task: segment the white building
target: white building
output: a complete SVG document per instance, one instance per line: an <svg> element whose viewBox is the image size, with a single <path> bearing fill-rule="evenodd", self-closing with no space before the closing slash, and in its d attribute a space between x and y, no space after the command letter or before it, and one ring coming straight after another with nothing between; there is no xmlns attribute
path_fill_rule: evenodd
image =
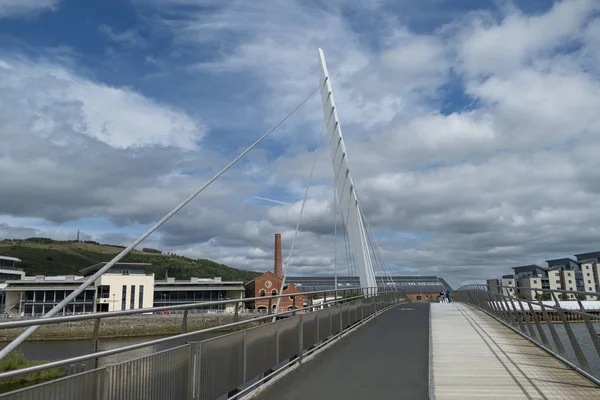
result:
<svg viewBox="0 0 600 400"><path fill-rule="evenodd" d="M6 288L6 281L11 280L17 280L21 279L25 276L25 272L20 268L19 269L16 265L22 261L18 258L5 256L0 256L0 289Z"/></svg>
<svg viewBox="0 0 600 400"><path fill-rule="evenodd" d="M193 278L183 281L170 278L163 281L155 281L153 273L147 273L146 268L152 264L145 263L118 263L101 277L61 311L61 315L95 312L117 311L202 302L243 298L244 288L242 282L227 282L217 278L207 279ZM97 271L107 263L102 262L80 270L81 275L23 277L23 279L8 281L6 289L6 312L11 315L37 316L46 313L81 285L85 280L84 276L88 276ZM234 312L234 304L226 306L213 305L206 309Z"/></svg>
<svg viewBox="0 0 600 400"><path fill-rule="evenodd" d="M549 271L558 271L560 278L562 290L581 291L585 290L584 282L580 264L576 261L569 258L560 258L562 259L547 260ZM570 293L561 295L556 294L560 299L575 300L576 298L575 294Z"/></svg>
<svg viewBox="0 0 600 400"><path fill-rule="evenodd" d="M503 275L502 278L503 294L507 296L510 296L515 297L516 295L516 283L514 275L510 274L512 275Z"/></svg>
<svg viewBox="0 0 600 400"><path fill-rule="evenodd" d="M491 293L496 294L501 294L500 287L502 284L501 280L497 279L487 279L486 282L487 290Z"/></svg>
<svg viewBox="0 0 600 400"><path fill-rule="evenodd" d="M540 290L536 291L531 289L549 289L549 283L546 269L534 264L511 268L515 271L514 275L518 292L530 299L538 299L544 292Z"/></svg>
<svg viewBox="0 0 600 400"><path fill-rule="evenodd" d="M580 264L582 272L583 283L586 291L596 292L600 292L600 269L598 265L600 261L600 252L592 252L588 253L584 253L576 255L575 256ZM587 295L585 300L600 300L600 296L591 295Z"/></svg>
<svg viewBox="0 0 600 400"><path fill-rule="evenodd" d="M95 282L96 292L95 311L111 311L128 310L144 308L149 308L153 306L154 292L154 273L146 273L145 268L152 264L146 263L118 263L104 274ZM83 269L79 271L85 275L91 275L103 267L106 263L102 262Z"/></svg>
<svg viewBox="0 0 600 400"><path fill-rule="evenodd" d="M5 307L5 303L6 293L4 290L8 284L6 282L10 280L17 280L21 279L25 276L25 272L20 268L15 266L22 261L18 258L5 256L0 256L0 314L4 312Z"/></svg>

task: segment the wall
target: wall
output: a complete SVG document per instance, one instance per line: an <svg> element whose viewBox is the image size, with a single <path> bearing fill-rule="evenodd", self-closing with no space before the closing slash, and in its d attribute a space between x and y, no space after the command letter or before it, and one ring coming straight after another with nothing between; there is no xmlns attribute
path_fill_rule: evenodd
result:
<svg viewBox="0 0 600 400"><path fill-rule="evenodd" d="M514 290L515 284L515 279L511 278L503 278L502 280L502 284L504 293L503 294L507 296L515 296L515 288Z"/></svg>
<svg viewBox="0 0 600 400"><path fill-rule="evenodd" d="M597 291L596 276L596 272L592 261L581 263L581 268L583 273L584 285L585 291L592 292ZM587 295L585 300L596 300L596 296Z"/></svg>
<svg viewBox="0 0 600 400"><path fill-rule="evenodd" d="M527 298L535 300L536 298L536 294L541 294L544 292L538 291L538 292L531 290L531 288L540 289L542 288L542 278L536 277L531 278L521 278L519 281L519 288L520 286L519 292L527 297Z"/></svg>
<svg viewBox="0 0 600 400"><path fill-rule="evenodd" d="M122 310L122 286L127 285L125 308L127 310L131 309L131 286L135 284L135 294L134 309L139 309L139 289L140 285L144 285L143 301L142 308L148 308L153 306L154 292L154 274L142 275L137 274L131 275L112 274L108 273L101 276L96 282L96 287L101 286L110 286L109 297L103 299L97 298L97 304L108 303L108 311L117 311Z"/></svg>
<svg viewBox="0 0 600 400"><path fill-rule="evenodd" d="M576 289L576 284L575 271L569 270L565 271L561 271L562 273L562 284L565 289L566 290L570 290L575 291ZM571 299L575 299L575 295L571 294L568 294L570 300Z"/></svg>
<svg viewBox="0 0 600 400"><path fill-rule="evenodd" d="M264 290L265 296L278 295L282 280L274 274L270 272L266 272L259 276L252 282L246 285L247 292L246 297L261 297L260 294L261 290ZM269 306L269 299L257 299L252 306L248 302L248 307L255 309L260 309L267 310ZM288 310L294 303L290 297L282 297L280 301L279 310L280 312ZM287 289L284 290L283 294L303 293L292 284L290 284ZM303 295L295 296L295 307L299 308L303 307L304 297ZM277 299L272 299L271 303L271 307L275 307Z"/></svg>

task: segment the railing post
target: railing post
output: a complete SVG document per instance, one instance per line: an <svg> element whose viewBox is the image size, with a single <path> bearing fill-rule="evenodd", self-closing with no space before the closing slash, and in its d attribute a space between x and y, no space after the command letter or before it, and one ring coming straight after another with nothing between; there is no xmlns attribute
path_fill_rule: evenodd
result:
<svg viewBox="0 0 600 400"><path fill-rule="evenodd" d="M531 316L528 316L525 311L525 308L523 307L522 300L519 300L520 310L521 308L522 315L525 321L525 323L530 334L530 337L532 338L536 337L532 326L531 325L530 320Z"/></svg>
<svg viewBox="0 0 600 400"><path fill-rule="evenodd" d="M299 340L299 345L298 362L301 363L303 359L304 346L303 345L303 331L304 319L304 315L301 314L299 317L299 326L298 330Z"/></svg>
<svg viewBox="0 0 600 400"><path fill-rule="evenodd" d="M587 372L589 372L590 368L588 363L574 334L566 317L554 292L551 293L553 297L561 319L566 332L577 359L581 368Z"/></svg>
<svg viewBox="0 0 600 400"><path fill-rule="evenodd" d="M98 352L99 348L99 334L101 322L100 318L96 318L94 321L94 325L92 337L92 352L94 353ZM99 365L99 361L97 357L95 358L94 359L94 369L97 369Z"/></svg>
<svg viewBox="0 0 600 400"><path fill-rule="evenodd" d="M292 295L292 310L293 308L292 316L295 316L296 314L296 295Z"/></svg>
<svg viewBox="0 0 600 400"><path fill-rule="evenodd" d="M234 305L235 309L234 310L233 322L235 323L239 322L239 302L235 302ZM233 327L232 331L236 331L238 329L237 325L236 327Z"/></svg>
<svg viewBox="0 0 600 400"><path fill-rule="evenodd" d="M547 311L545 306L541 300L540 302L540 306L542 310L543 315L549 328L552 338L557 350L561 356L565 357L565 350L561 340L556 331L553 323L552 319ZM552 296L554 296L552 292Z"/></svg>
<svg viewBox="0 0 600 400"><path fill-rule="evenodd" d="M537 316L537 311L535 311L531 303L528 303L529 309L537 329L538 335L543 343L546 347L549 347L549 343L544 331L543 330L539 321L538 314ZM541 303L541 300L538 301Z"/></svg>
<svg viewBox="0 0 600 400"><path fill-rule="evenodd" d="M599 357L600 357L600 340L598 339L598 335L595 330L591 322L591 320L587 314L583 305L579 298L576 297L580 310L586 314L582 316L586 325L588 332L589 333L593 343L596 351Z"/></svg>
<svg viewBox="0 0 600 400"><path fill-rule="evenodd" d="M184 312L181 329L181 333L187 333L188 331L188 309L185 309ZM186 339L186 344L187 342L187 337Z"/></svg>
<svg viewBox="0 0 600 400"><path fill-rule="evenodd" d="M271 315L272 313L272 298L269 298L268 307L268 315ZM264 323L264 320L263 321Z"/></svg>

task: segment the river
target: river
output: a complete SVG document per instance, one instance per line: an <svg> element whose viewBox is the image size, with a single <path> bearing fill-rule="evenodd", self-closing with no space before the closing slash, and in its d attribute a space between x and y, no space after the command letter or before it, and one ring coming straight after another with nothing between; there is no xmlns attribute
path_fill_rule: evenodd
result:
<svg viewBox="0 0 600 400"><path fill-rule="evenodd" d="M83 355L90 354L92 349L92 340L50 340L46 341L34 340L25 342L18 348L22 351L26 358L32 361L54 361ZM113 355L100 359L100 366L124 361L140 357L173 347L184 344L184 339L179 339ZM143 337L109 338L100 340L99 347L100 350L108 350L134 344L146 342L162 338L167 336L147 336ZM200 341L221 335L223 333L202 333L189 338L188 341ZM0 349L4 348L8 343L4 342L0 344ZM82 365L74 366L71 367L78 369L84 366Z"/></svg>

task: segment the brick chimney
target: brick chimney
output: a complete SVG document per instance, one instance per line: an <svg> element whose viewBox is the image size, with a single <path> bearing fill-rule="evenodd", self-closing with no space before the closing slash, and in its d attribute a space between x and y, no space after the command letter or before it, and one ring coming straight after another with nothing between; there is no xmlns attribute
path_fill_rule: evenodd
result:
<svg viewBox="0 0 600 400"><path fill-rule="evenodd" d="M276 235L275 233L274 255L274 274L279 277L281 278L283 277L282 264L282 255L281 238L281 234L277 233Z"/></svg>

